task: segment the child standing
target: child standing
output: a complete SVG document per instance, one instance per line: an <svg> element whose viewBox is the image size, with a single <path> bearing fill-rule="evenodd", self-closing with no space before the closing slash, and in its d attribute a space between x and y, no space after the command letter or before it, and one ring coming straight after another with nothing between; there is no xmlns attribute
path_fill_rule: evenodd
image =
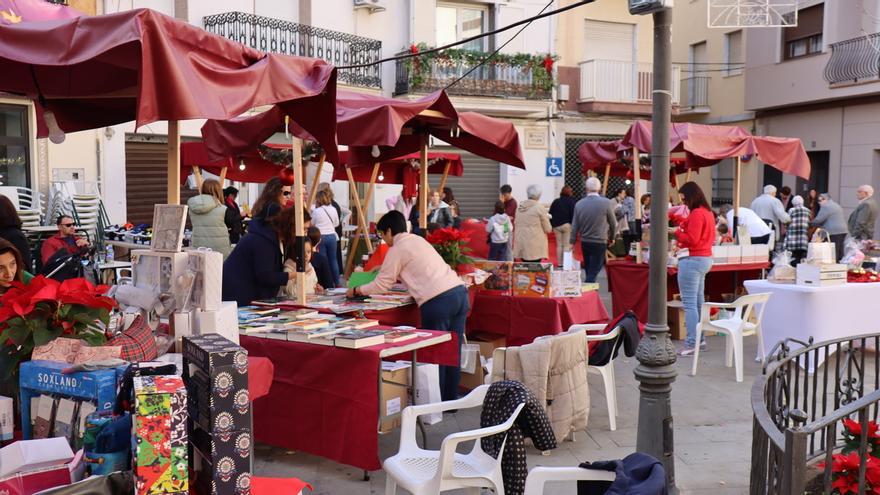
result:
<svg viewBox="0 0 880 495"><path fill-rule="evenodd" d="M496 261L507 261L509 258L508 254L510 235L512 231L512 223L510 218L505 212L504 203L501 201L496 201L494 208L494 214L488 221L486 228L490 238L489 260Z"/></svg>

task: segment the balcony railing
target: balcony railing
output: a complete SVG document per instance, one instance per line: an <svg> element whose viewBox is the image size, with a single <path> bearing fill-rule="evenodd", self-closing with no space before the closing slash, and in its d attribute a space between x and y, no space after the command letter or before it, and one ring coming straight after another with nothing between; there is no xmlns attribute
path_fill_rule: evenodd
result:
<svg viewBox="0 0 880 495"><path fill-rule="evenodd" d="M831 54L824 71L824 77L829 84L833 85L837 84L856 83L867 80L880 80L880 33L875 33L870 35L830 44Z"/></svg>
<svg viewBox="0 0 880 495"><path fill-rule="evenodd" d="M381 57L382 41L267 17L239 12L228 12L204 17L204 27L208 31L262 51L323 59L337 66L369 63L378 61ZM338 83L354 86L381 88L381 73L380 64L362 68L338 70Z"/></svg>
<svg viewBox="0 0 880 495"><path fill-rule="evenodd" d="M588 101L626 103L647 103L651 101L653 86L653 74L651 64L622 61L593 59L580 63L580 102ZM679 84L673 84L672 104L679 105ZM678 81L680 77L680 66L673 66L673 81Z"/></svg>
<svg viewBox="0 0 880 495"><path fill-rule="evenodd" d="M446 87L461 77L477 64L465 58L459 59L441 55L431 57L424 56L398 60L396 68L395 95L414 93L426 93L445 88L450 95L475 96L508 97L538 100L550 98L553 80L544 67L533 60L522 64L499 62L490 62L481 66L450 87Z"/></svg>
<svg viewBox="0 0 880 495"><path fill-rule="evenodd" d="M708 94L710 77L706 76L695 76L681 79L681 89L680 93L681 97L680 107L681 111L694 111L700 109L709 109L709 101Z"/></svg>

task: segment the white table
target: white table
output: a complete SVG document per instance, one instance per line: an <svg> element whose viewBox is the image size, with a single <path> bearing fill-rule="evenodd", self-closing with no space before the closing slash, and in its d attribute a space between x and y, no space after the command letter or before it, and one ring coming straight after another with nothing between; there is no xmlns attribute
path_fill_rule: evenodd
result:
<svg viewBox="0 0 880 495"><path fill-rule="evenodd" d="M826 287L814 287L791 284L779 284L761 280L750 280L743 283L749 294L772 293L764 312L762 324L765 352L769 353L777 342L790 337L806 342L811 337L817 342L872 333L880 332L880 319L876 318L876 310L880 301L880 283L857 283ZM801 347L792 343L792 348ZM824 360L821 355L819 364Z"/></svg>

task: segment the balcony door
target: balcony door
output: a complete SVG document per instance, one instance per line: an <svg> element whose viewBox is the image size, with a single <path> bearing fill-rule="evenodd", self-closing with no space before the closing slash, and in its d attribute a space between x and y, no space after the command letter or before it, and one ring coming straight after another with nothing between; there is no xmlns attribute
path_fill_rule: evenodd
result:
<svg viewBox="0 0 880 495"><path fill-rule="evenodd" d="M444 3L438 3L436 9L435 41L437 46L441 46L484 33L488 30L489 11L485 6ZM481 38L456 47L463 50L484 51L488 49L487 38Z"/></svg>
<svg viewBox="0 0 880 495"><path fill-rule="evenodd" d="M639 72L636 62L635 51L635 24L602 21L586 19L585 24L585 41L582 68L582 95L585 89L587 98L603 101L633 102L638 100L643 86L650 89L650 70L643 74Z"/></svg>

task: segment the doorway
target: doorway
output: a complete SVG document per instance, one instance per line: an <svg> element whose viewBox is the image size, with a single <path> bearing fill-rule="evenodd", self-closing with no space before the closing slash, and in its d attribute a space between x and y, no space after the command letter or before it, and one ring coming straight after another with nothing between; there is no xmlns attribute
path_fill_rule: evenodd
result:
<svg viewBox="0 0 880 495"><path fill-rule="evenodd" d="M809 190L814 189L819 193L828 193L830 152L828 151L812 151L807 153L811 166L811 171L809 181L802 178L797 178L795 189L795 194L801 195L807 204L809 201Z"/></svg>

